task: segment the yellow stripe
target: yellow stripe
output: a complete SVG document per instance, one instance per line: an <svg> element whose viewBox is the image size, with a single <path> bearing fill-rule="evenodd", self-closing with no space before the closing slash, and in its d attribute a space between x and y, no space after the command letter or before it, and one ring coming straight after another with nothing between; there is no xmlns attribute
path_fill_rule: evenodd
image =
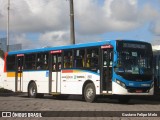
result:
<svg viewBox="0 0 160 120"><path fill-rule="evenodd" d="M78 70L73 70L73 73L82 73L84 71Z"/></svg>
<svg viewBox="0 0 160 120"><path fill-rule="evenodd" d="M16 75L16 73L14 72L7 72L7 77L15 77ZM18 77L20 77L20 73L18 73ZM21 72L21 77L23 75Z"/></svg>
<svg viewBox="0 0 160 120"><path fill-rule="evenodd" d="M15 72L7 72L7 77L15 77Z"/></svg>

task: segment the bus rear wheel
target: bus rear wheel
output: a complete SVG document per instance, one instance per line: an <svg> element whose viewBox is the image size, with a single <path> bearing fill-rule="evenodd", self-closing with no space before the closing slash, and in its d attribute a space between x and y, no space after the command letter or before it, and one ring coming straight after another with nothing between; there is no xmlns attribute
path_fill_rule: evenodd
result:
<svg viewBox="0 0 160 120"><path fill-rule="evenodd" d="M31 98L36 98L37 96L37 87L35 82L33 82L29 84L28 92L28 96Z"/></svg>
<svg viewBox="0 0 160 120"><path fill-rule="evenodd" d="M93 83L89 83L85 86L84 91L83 95L84 93L84 98L86 102L90 102L91 103L95 101L96 99L96 92L95 87Z"/></svg>

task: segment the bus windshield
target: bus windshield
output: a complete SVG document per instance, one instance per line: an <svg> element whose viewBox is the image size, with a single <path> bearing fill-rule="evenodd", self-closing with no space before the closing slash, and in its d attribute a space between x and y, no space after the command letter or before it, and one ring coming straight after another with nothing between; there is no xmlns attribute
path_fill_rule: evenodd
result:
<svg viewBox="0 0 160 120"><path fill-rule="evenodd" d="M152 77L152 50L150 45L145 43L134 43L130 42L126 43L123 42L118 44L117 58L117 64L115 68L115 72L123 77L127 79L132 79L132 77L134 77L133 79L138 78L142 80L147 78L148 79L151 79ZM146 77L150 77L148 78Z"/></svg>

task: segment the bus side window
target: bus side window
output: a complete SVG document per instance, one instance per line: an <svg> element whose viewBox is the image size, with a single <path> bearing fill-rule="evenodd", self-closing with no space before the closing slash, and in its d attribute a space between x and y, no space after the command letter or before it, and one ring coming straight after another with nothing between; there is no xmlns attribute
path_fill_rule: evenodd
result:
<svg viewBox="0 0 160 120"><path fill-rule="evenodd" d="M94 68L98 67L98 66L99 60L98 62L99 58L98 60L99 54L99 49L97 48L90 48L92 49L87 49L86 63L86 67L89 67Z"/></svg>
<svg viewBox="0 0 160 120"><path fill-rule="evenodd" d="M72 60L73 62L72 51L70 50L68 51L64 51L64 68L72 68Z"/></svg>
<svg viewBox="0 0 160 120"><path fill-rule="evenodd" d="M81 50L75 50L74 55L74 67L80 68L84 67L84 60L85 50L83 49Z"/></svg>
<svg viewBox="0 0 160 120"><path fill-rule="evenodd" d="M48 69L48 58L49 54L47 53L39 53L38 55L37 53L36 67L37 70L44 70Z"/></svg>
<svg viewBox="0 0 160 120"><path fill-rule="evenodd" d="M25 70L35 70L36 68L36 54L26 54L25 59Z"/></svg>
<svg viewBox="0 0 160 120"><path fill-rule="evenodd" d="M15 70L16 66L15 68L16 64L15 63L15 55L11 55L13 56L7 56L7 71L11 71Z"/></svg>
<svg viewBox="0 0 160 120"><path fill-rule="evenodd" d="M61 66L62 63L62 56L60 54L58 57L58 70L62 70L61 69L62 64Z"/></svg>
<svg viewBox="0 0 160 120"><path fill-rule="evenodd" d="M55 71L56 69L56 56L54 56L56 55L52 56L52 70Z"/></svg>
<svg viewBox="0 0 160 120"><path fill-rule="evenodd" d="M53 55L52 58L52 71L54 71L61 70L61 66L62 58L61 53L60 56L59 54L57 58L57 55Z"/></svg>

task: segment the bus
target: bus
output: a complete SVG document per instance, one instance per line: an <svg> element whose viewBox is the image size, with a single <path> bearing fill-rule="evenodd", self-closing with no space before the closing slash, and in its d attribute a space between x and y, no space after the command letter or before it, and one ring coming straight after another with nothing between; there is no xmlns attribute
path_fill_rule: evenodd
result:
<svg viewBox="0 0 160 120"><path fill-rule="evenodd" d="M154 75L154 84L155 82L154 87L155 90L154 91L156 95L159 95L160 93L160 50L158 49L156 50L154 50L153 53L153 61Z"/></svg>
<svg viewBox="0 0 160 120"><path fill-rule="evenodd" d="M85 101L90 102L94 102L98 96L118 96L119 101L123 102L127 102L132 95L153 95L154 88L152 59L153 58L152 47L150 43L140 41L130 40L106 40L102 41L89 43L55 47L26 50L14 51L6 53L4 59L4 74L5 72L4 88L12 90L16 92L27 92L29 97L33 97L42 96L46 93L53 95L59 96L78 95L82 95Z"/></svg>

